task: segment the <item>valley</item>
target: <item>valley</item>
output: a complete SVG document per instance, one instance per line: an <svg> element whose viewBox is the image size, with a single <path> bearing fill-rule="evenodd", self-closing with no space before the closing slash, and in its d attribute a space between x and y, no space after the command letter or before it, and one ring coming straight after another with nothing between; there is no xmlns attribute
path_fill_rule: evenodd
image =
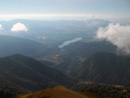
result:
<svg viewBox="0 0 130 98"><path fill-rule="evenodd" d="M88 28L88 23L86 25L84 21L52 21L54 22L44 21L18 20L7 21L8 25L8 29L1 31L0 36L0 98L130 98L130 55L123 52L119 48L119 47L108 40L103 39L103 40L96 39L96 32L100 26L106 26L110 21L98 20L92 20L86 21L91 24L94 21L98 22L99 24L93 28ZM19 21L30 25L30 29L25 32L20 32L17 35L16 32L9 31L9 27L14 23ZM4 21L0 23L6 24L6 22ZM41 25L38 28L37 25ZM34 31L37 33L32 33ZM61 23L65 22L65 24ZM7 34L12 33L13 34Z"/></svg>

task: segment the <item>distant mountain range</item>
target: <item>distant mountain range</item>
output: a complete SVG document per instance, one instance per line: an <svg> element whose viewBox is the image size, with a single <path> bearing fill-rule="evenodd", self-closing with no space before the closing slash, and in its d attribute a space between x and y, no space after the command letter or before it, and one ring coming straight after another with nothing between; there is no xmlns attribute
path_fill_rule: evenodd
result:
<svg viewBox="0 0 130 98"><path fill-rule="evenodd" d="M84 64L81 64L77 69L76 68L74 73L73 76L77 76L78 78L88 81L92 81L94 82L105 83L119 85L123 85L130 86L130 57L117 55L118 54L108 53L103 52L101 53L97 53L91 56L82 63Z"/></svg>
<svg viewBox="0 0 130 98"><path fill-rule="evenodd" d="M17 88L22 91L20 92L27 92L34 91L46 88L55 86L56 85L63 85L68 87L69 86L72 84L72 79L68 77L62 73L52 68L50 68L46 66L38 61L32 58L24 56L19 54L16 54L14 55L1 58L0 59L0 85L3 87L8 87L17 89Z"/></svg>
<svg viewBox="0 0 130 98"><path fill-rule="evenodd" d="M55 50L56 52L56 49L51 47L49 47L40 43L39 43L35 41L30 40L22 38L15 37L3 35L0 35L0 57L2 57L18 53L18 54L22 54L28 56L30 56L36 58L43 56L48 55L54 52Z"/></svg>
<svg viewBox="0 0 130 98"><path fill-rule="evenodd" d="M92 55L98 52L110 52L115 53L117 49L118 48L109 42L104 40L102 41L97 41L83 42L82 41L76 42L64 47L64 50L68 52L70 55L74 55L77 56L75 55L81 56L85 58L87 58Z"/></svg>
<svg viewBox="0 0 130 98"><path fill-rule="evenodd" d="M109 23L109 21L97 19L93 19L85 21L68 20L64 20L46 21L35 20L19 19L14 19L16 20L6 21L0 21L0 23L2 26L2 30L0 30L0 34L2 34L14 36L21 37L34 40L36 41L45 42L47 44L56 45L56 44L58 45L64 42L64 41L73 39L79 37L83 37L83 39L88 40L88 39L90 40L98 29L100 27L104 27L108 25ZM22 31L18 32L12 32L11 29L15 23L21 23L25 25L27 27L28 31L26 32ZM96 21L96 25L95 23Z"/></svg>

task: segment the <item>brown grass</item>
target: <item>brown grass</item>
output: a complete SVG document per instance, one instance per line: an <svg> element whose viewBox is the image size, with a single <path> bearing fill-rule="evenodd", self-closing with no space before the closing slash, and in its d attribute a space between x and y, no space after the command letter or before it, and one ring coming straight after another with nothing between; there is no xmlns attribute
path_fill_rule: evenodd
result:
<svg viewBox="0 0 130 98"><path fill-rule="evenodd" d="M50 88L43 90L30 94L24 95L20 95L15 98L102 98L100 97L97 95L96 96L94 93L89 92L84 93L80 93L69 90L62 86L57 86L53 88ZM93 93L95 95L93 96Z"/></svg>

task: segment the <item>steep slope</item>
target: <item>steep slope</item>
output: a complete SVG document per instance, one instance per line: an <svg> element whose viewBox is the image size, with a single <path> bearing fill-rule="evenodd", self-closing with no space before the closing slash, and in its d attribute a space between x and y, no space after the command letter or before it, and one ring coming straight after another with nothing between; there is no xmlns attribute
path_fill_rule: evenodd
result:
<svg viewBox="0 0 130 98"><path fill-rule="evenodd" d="M51 88L39 91L31 94L25 95L20 96L20 95L15 98L101 98L99 95L92 92L87 93L85 94L72 91L61 86L56 86L55 88ZM91 97L90 95L91 93Z"/></svg>
<svg viewBox="0 0 130 98"><path fill-rule="evenodd" d="M71 79L67 77L67 76L56 70L52 68L50 68L44 65L36 60L32 58L27 57L19 54L16 54L14 55L2 58L0 58L0 84L6 87L10 87L13 88L15 87L20 89L24 91L24 92L33 91L39 90L44 88L53 87L55 85L62 85L69 86L71 83Z"/></svg>
<svg viewBox="0 0 130 98"><path fill-rule="evenodd" d="M93 55L84 62L77 70L74 75L75 75L80 78L86 80L95 82L106 83L119 85L123 85L130 86L130 57L115 55L117 54L107 53L97 53Z"/></svg>
<svg viewBox="0 0 130 98"><path fill-rule="evenodd" d="M54 48L52 49L53 48L48 48L48 47L37 42L31 40L20 38L10 36L0 35L0 57L2 57L18 53L21 54L28 56L35 57L39 57L47 55L52 53L56 50Z"/></svg>

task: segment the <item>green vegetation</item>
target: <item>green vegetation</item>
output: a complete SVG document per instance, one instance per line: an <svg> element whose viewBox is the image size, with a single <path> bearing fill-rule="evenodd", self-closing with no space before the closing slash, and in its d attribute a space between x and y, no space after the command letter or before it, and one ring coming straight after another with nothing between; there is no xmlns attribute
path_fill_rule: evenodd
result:
<svg viewBox="0 0 130 98"><path fill-rule="evenodd" d="M130 88L128 87L121 86L111 85L102 84L89 82L81 82L77 84L71 88L72 90L86 92L86 91L90 91L94 92L98 94L104 98L130 98Z"/></svg>
<svg viewBox="0 0 130 98"><path fill-rule="evenodd" d="M0 88L0 98L11 98L15 96L18 92L13 89L6 88L4 87L5 88Z"/></svg>
<svg viewBox="0 0 130 98"><path fill-rule="evenodd" d="M92 55L98 52L110 52L115 53L117 48L117 47L106 41L91 41L89 42L76 42L64 47L63 50L57 52L57 53L43 57L44 58L38 60L42 60L40 61L45 60L55 63L55 65L53 65L53 67L67 74L68 74L72 75L70 74L76 71L75 70L79 69L79 66L81 66L85 59L89 58Z"/></svg>

